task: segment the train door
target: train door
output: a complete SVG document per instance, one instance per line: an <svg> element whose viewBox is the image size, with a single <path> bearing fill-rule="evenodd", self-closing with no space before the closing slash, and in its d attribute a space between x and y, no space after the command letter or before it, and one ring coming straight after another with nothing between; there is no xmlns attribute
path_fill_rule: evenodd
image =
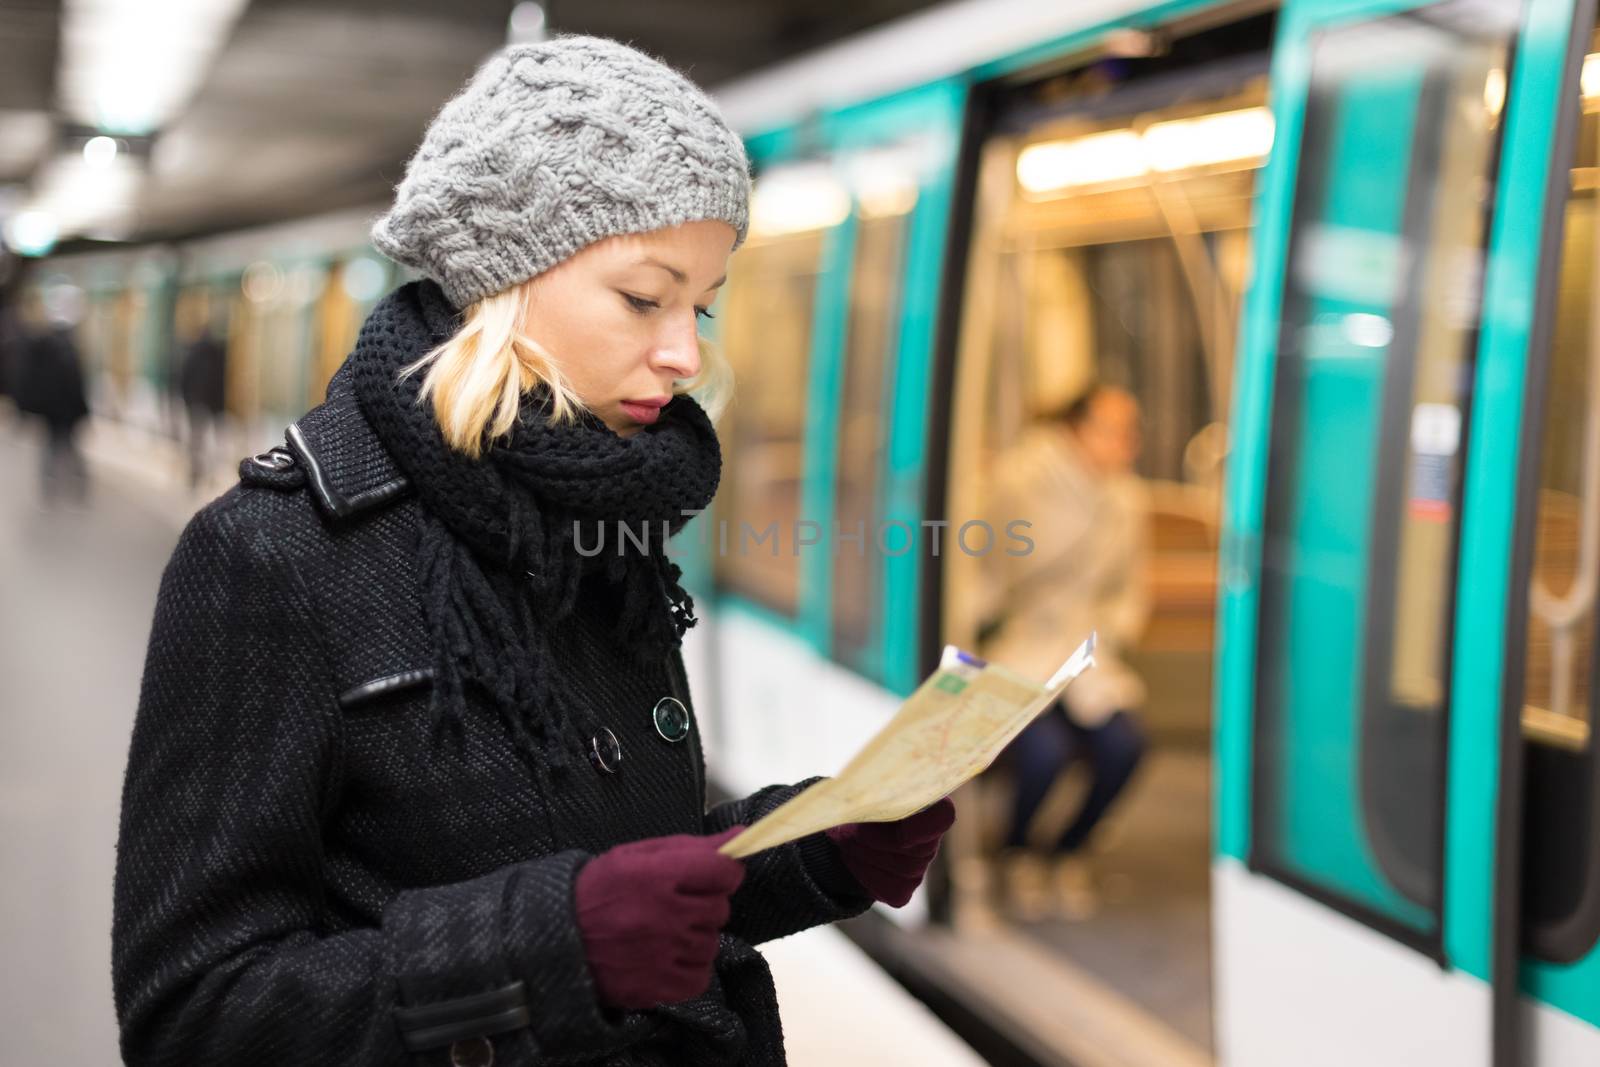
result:
<svg viewBox="0 0 1600 1067"><path fill-rule="evenodd" d="M1565 194L1547 205L1539 300L1528 380L1529 405L1520 446L1518 525L1506 647L1506 721L1522 727L1509 741L1521 747L1523 813L1519 893L1522 930L1520 1041L1526 1064L1600 1063L1600 740L1596 736L1596 609L1600 602L1600 314L1597 202L1600 170L1600 34L1589 34L1566 66L1555 175L1565 178Z"/></svg>
<svg viewBox="0 0 1600 1067"><path fill-rule="evenodd" d="M1543 215L1553 169L1556 117L1575 21L1572 0L1289 1L1283 13L1271 79L1279 132L1258 203L1255 272L1244 318L1221 559L1214 910L1219 1054L1224 1065L1515 1063L1518 746L1502 712L1518 457Z"/></svg>
<svg viewBox="0 0 1600 1067"><path fill-rule="evenodd" d="M1091 625L1101 636L1100 696L1047 717L959 799L964 815L949 841L948 912L954 941L984 960L963 979L1076 1063L1108 1044L1125 1063L1209 1063L1212 1028L1208 925L1211 702L1209 692L1221 457L1226 447L1239 301L1247 278L1252 195L1274 134L1267 89L1273 13L1238 7L1207 11L1204 23L1171 24L1074 63L1059 62L982 85L975 108L972 218L950 395L947 498L952 548L940 559L943 638L1042 679ZM1087 461L1081 447L1093 432L1070 423L1092 384L1138 421L1138 445L1120 462ZM1017 550L1007 531L1026 521L1039 551Z"/></svg>

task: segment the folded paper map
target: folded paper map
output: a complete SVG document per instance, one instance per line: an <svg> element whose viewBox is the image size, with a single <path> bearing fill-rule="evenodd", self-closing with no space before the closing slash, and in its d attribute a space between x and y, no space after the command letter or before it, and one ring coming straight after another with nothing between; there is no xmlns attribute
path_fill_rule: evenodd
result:
<svg viewBox="0 0 1600 1067"><path fill-rule="evenodd" d="M845 823L894 821L914 813L943 798L990 766L1007 745L1077 677L1094 664L1095 636L1092 632L1048 681L1040 684L947 645L940 665L837 776L818 782L720 847L722 853L738 859Z"/></svg>

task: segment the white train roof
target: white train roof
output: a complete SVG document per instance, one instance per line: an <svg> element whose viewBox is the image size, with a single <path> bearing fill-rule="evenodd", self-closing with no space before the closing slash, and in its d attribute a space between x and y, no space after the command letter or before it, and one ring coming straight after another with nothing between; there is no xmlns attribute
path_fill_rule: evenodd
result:
<svg viewBox="0 0 1600 1067"><path fill-rule="evenodd" d="M1148 0L958 0L893 22L715 88L714 95L729 123L747 136L817 111L874 98L963 72L1082 27L1108 22L1149 6Z"/></svg>

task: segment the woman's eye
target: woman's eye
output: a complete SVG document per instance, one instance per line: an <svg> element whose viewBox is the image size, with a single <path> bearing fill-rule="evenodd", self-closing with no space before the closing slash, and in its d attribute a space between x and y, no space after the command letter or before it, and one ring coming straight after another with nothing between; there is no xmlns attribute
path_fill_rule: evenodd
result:
<svg viewBox="0 0 1600 1067"><path fill-rule="evenodd" d="M697 316L706 319L713 319L716 317L706 308L700 307L696 307L695 310Z"/></svg>
<svg viewBox="0 0 1600 1067"><path fill-rule="evenodd" d="M621 293L623 297L634 311L642 313L659 308L660 304L656 301L626 293Z"/></svg>

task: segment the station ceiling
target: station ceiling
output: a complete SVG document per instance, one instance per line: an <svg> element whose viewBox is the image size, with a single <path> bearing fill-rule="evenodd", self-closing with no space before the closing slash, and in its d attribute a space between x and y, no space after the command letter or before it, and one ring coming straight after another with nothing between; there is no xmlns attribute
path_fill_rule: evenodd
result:
<svg viewBox="0 0 1600 1067"><path fill-rule="evenodd" d="M135 209L121 236L133 240L179 238L380 201L389 194L430 117L487 54L505 42L512 0L249 0L184 106L153 135ZM713 86L932 4L925 0L546 0L548 31L598 34L623 39L674 64L703 85ZM86 8L108 0L0 0L0 213L24 200L48 160L70 148L75 129L61 108L58 71L64 9ZM153 16L173 0L139 0Z"/></svg>

